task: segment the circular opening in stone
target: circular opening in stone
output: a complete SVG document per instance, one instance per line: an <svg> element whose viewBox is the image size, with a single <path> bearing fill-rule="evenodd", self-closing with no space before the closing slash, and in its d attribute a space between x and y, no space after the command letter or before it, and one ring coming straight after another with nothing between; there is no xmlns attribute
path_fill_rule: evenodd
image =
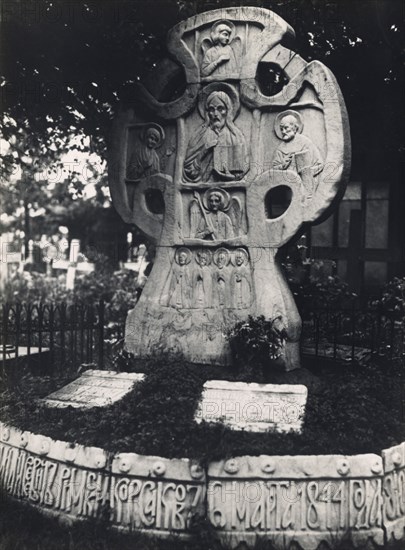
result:
<svg viewBox="0 0 405 550"><path fill-rule="evenodd" d="M171 75L167 79L163 88L160 94L159 101L164 102L170 102L174 101L179 98L183 95L186 89L186 80L185 76L184 71L181 67L175 67Z"/></svg>
<svg viewBox="0 0 405 550"><path fill-rule="evenodd" d="M281 91L288 82L289 78L283 69L275 63L267 62L258 62L256 78L259 88L262 94L269 97L275 95Z"/></svg>
<svg viewBox="0 0 405 550"><path fill-rule="evenodd" d="M145 198L146 206L149 211L154 214L160 214L160 215L164 214L164 202L163 195L161 191L156 189L150 189L145 192Z"/></svg>
<svg viewBox="0 0 405 550"><path fill-rule="evenodd" d="M290 187L284 185L280 185L273 188L269 190L265 197L265 207L266 217L269 219L275 219L283 215L290 205L292 198L292 191Z"/></svg>

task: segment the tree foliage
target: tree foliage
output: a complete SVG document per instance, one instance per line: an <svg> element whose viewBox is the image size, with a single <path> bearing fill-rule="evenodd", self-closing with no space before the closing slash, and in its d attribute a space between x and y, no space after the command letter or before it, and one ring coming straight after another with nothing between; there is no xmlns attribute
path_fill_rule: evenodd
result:
<svg viewBox="0 0 405 550"><path fill-rule="evenodd" d="M3 170L11 169L16 162L23 165L28 157L34 158L38 168L44 161L51 163L71 147L71 136L80 136L83 142L74 144L78 149L95 151L105 158L110 123L120 101L134 98L134 85L165 55L165 40L168 29L179 21L206 10L243 4L234 1L136 0L108 0L67 2L63 0L16 0L2 4L1 48L3 52L1 73L2 109L2 136L13 144L3 159ZM361 166L366 158L374 171L374 164L370 160L370 151L381 151L377 162L386 171L396 159L402 143L401 116L403 112L401 70L404 54L402 43L402 2L393 0L278 0L271 2L256 2L252 0L246 3L272 9L293 26L296 32L296 49L306 60L319 59L330 67L337 77L348 106L353 140L355 165ZM91 136L90 144L86 142L85 136Z"/></svg>

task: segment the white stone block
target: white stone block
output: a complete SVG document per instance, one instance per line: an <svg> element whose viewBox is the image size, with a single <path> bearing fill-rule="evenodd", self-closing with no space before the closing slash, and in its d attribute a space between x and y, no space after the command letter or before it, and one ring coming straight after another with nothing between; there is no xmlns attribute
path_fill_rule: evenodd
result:
<svg viewBox="0 0 405 550"><path fill-rule="evenodd" d="M83 408L102 407L107 406L119 400L127 394L134 386L138 382L144 380L144 374L138 373L118 373L114 371L92 370L87 370L80 377L41 400L46 406L53 407L64 408L70 406L76 408Z"/></svg>
<svg viewBox="0 0 405 550"><path fill-rule="evenodd" d="M307 398L307 388L303 385L286 385L264 384L211 380L204 384L202 397L195 418L197 422L222 422L232 429L256 432L264 432L268 430L274 430L278 432L300 431L302 426Z"/></svg>

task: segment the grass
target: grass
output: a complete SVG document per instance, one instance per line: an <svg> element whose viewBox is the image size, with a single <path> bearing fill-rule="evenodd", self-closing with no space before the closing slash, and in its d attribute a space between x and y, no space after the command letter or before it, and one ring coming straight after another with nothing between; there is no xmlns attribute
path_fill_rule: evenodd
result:
<svg viewBox="0 0 405 550"><path fill-rule="evenodd" d="M37 403L39 399L72 379L72 375L61 378L26 376L17 384L1 383L0 402L0 419L23 429L60 439L98 446L117 452L135 452L152 455L199 458L202 462L239 455L281 454L327 454L331 453L354 454L366 452L380 453L382 449L402 441L404 437L401 403L401 364L375 358L367 365L316 367L315 374L306 369L283 374L275 372L267 375L268 381L275 383L305 383L309 389L305 422L302 434L251 433L235 432L222 425L196 424L193 419L204 381L211 379L246 380L247 373L187 364L180 358L162 358L143 362L126 364L126 370L146 371L145 380L119 402L106 408L82 412L76 409L47 409ZM111 530L105 522L94 520L62 525L57 518L43 516L38 511L0 493L0 550L229 550L229 545L219 543L218 533L205 520L194 526L190 540L184 541L174 536L165 540L134 532L126 534ZM273 550L286 547L264 537L257 540L253 550ZM337 543L336 549L347 550L352 548L349 541ZM400 550L403 545L402 541L385 547ZM239 550L247 550L243 544Z"/></svg>
<svg viewBox="0 0 405 550"><path fill-rule="evenodd" d="M180 358L161 358L131 366L147 373L145 379L119 402L102 409L95 408L85 412L75 409L48 409L38 403L37 399L46 395L67 380L28 376L12 387L4 383L0 395L0 419L22 429L60 439L103 448L115 452L133 452L170 458L183 457L197 458L203 462L233 456L271 454L275 455L296 454L354 454L374 452L380 454L381 450L401 442L404 438L401 396L401 365L376 360L367 366L355 366L319 372L315 375L304 369L283 374L274 373L269 377L271 382L307 383L309 390L304 427L301 434L253 433L233 431L221 424L195 424L194 415L204 382L209 379L244 380L244 372L237 373L217 368L187 364Z"/></svg>

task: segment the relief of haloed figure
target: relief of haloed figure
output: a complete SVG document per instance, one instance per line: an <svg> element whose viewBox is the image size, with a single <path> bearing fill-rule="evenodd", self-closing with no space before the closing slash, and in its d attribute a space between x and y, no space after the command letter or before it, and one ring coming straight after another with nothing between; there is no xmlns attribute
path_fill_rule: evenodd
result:
<svg viewBox="0 0 405 550"><path fill-rule="evenodd" d="M234 250L233 259L234 268L231 275L231 284L230 286L232 307L236 309L245 309L251 305L253 296L252 280L248 254L246 250L241 248Z"/></svg>
<svg viewBox="0 0 405 550"><path fill-rule="evenodd" d="M212 77L219 80L226 78L239 78L242 47L240 38L235 36L235 27L233 22L222 20L215 23L211 28L210 37L203 40L202 45L203 57L201 65L201 75L203 78Z"/></svg>
<svg viewBox="0 0 405 550"><path fill-rule="evenodd" d="M296 111L288 110L279 114L276 119L274 129L276 134L282 141L275 153L273 160L273 168L280 170L291 170L296 172L301 178L303 187L302 192L302 196L303 202L311 200L318 184L317 177L324 168L324 163L319 150L312 140L301 133L303 130L303 123L300 114Z"/></svg>
<svg viewBox="0 0 405 550"><path fill-rule="evenodd" d="M180 247L175 254L175 261L162 296L162 304L178 309L246 309L252 304L253 296L253 286L251 270L248 252L243 248L238 248L232 251L224 247L217 248L213 253L209 250L202 248L192 251L185 247Z"/></svg>
<svg viewBox="0 0 405 550"><path fill-rule="evenodd" d="M191 251L184 247L177 249L175 256L175 263L172 272L168 292L168 301L167 305L176 308L190 308L192 304L192 274L189 265L191 261L192 255Z"/></svg>
<svg viewBox="0 0 405 550"><path fill-rule="evenodd" d="M195 259L197 266L194 276L193 282L194 282L193 286L194 294L193 304L195 308L209 308L212 304L212 278L210 265L212 261L212 256L210 251L206 250L201 250L196 252Z"/></svg>
<svg viewBox="0 0 405 550"><path fill-rule="evenodd" d="M183 170L184 180L194 183L212 181L232 181L239 180L248 172L249 164L245 139L242 133L236 126L233 121L236 115L236 106L239 102L235 91L229 88L230 93L234 95L233 100L225 91L214 91L206 98L204 106L204 115L205 121L189 140Z"/></svg>
<svg viewBox="0 0 405 550"><path fill-rule="evenodd" d="M147 177L160 172L160 160L156 150L158 148L163 144L165 138L165 134L163 129L159 124L149 123L144 128L139 137L139 140L137 146L129 158L127 169L127 179L134 180L139 180L142 178Z"/></svg>
<svg viewBox="0 0 405 550"><path fill-rule="evenodd" d="M160 125L153 123L147 123L140 131L136 129L137 137L134 149L130 155L127 167L126 180L128 201L132 208L136 184L143 179L154 175L160 173L161 169L161 165L159 156L155 150L161 147L165 139L165 133L163 129Z"/></svg>
<svg viewBox="0 0 405 550"><path fill-rule="evenodd" d="M195 191L189 206L190 228L190 237L195 238L212 241L217 240L226 240L241 236L246 233L246 226L242 201L236 196L231 197L227 191L219 188L213 188L208 190L203 194L202 199L199 192Z"/></svg>
<svg viewBox="0 0 405 550"><path fill-rule="evenodd" d="M230 291L229 287L230 277L228 265L230 260L230 254L227 248L220 248L215 251L213 258L213 261L216 267L213 274L213 307L226 307L230 302Z"/></svg>

